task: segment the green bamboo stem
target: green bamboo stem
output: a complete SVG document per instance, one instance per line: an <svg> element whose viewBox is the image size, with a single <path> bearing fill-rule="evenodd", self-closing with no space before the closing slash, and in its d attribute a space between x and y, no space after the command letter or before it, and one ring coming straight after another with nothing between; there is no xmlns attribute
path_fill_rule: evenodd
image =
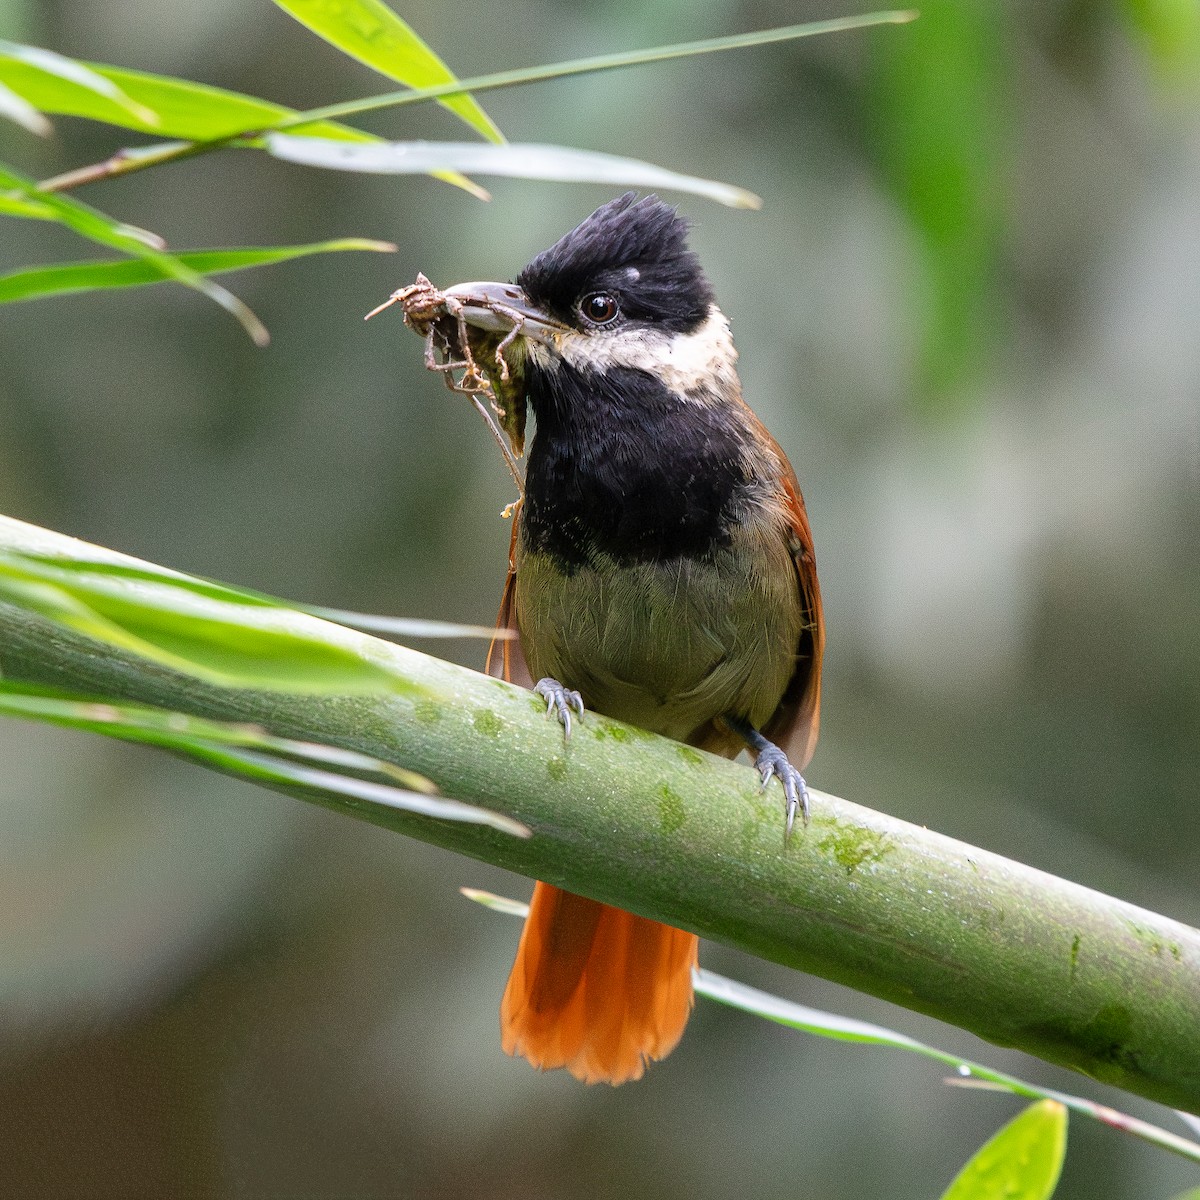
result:
<svg viewBox="0 0 1200 1200"><path fill-rule="evenodd" d="M117 652L0 604L0 668L11 677L218 718L259 721L278 734L356 749L418 771L436 781L445 795L504 811L535 830L529 840L384 810L363 813L343 799L308 791L304 797L450 849L581 892L912 1008L1173 1107L1200 1112L1200 930L822 792L813 793L813 823L784 845L778 787L761 792L754 771L589 713L568 743L529 693L438 659L299 614L287 617L369 657L421 689L421 696L314 697L214 688ZM115 554L0 517L0 547L129 562Z"/></svg>

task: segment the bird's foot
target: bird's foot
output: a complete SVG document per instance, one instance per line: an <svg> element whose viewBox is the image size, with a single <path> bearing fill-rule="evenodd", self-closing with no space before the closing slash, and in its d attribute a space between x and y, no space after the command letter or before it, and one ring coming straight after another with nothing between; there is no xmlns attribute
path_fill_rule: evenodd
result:
<svg viewBox="0 0 1200 1200"><path fill-rule="evenodd" d="M803 825L807 826L810 818L809 793L803 775L788 759L785 753L773 743L767 742L759 751L754 763L760 774L763 789L773 777L778 778L783 786L786 805L785 836L790 836L798 809L801 813Z"/></svg>
<svg viewBox="0 0 1200 1200"><path fill-rule="evenodd" d="M745 718L727 714L723 718L724 724L744 740L747 746L756 754L755 767L759 772L764 790L772 777L779 778L784 790L786 806L785 840L791 835L797 811L801 812L803 824L807 827L810 817L809 794L803 775L789 760L783 750L765 737Z"/></svg>
<svg viewBox="0 0 1200 1200"><path fill-rule="evenodd" d="M580 692L566 688L556 680L550 677L544 677L535 684L534 692L545 699L547 703L546 716L555 713L564 731L564 738L569 740L572 727L571 714L572 708L581 717L585 712L584 706Z"/></svg>

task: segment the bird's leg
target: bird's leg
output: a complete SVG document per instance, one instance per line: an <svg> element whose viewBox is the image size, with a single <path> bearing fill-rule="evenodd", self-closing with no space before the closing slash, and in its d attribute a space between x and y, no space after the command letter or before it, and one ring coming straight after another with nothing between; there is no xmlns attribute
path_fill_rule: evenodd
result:
<svg viewBox="0 0 1200 1200"><path fill-rule="evenodd" d="M722 719L725 725L744 740L748 747L756 753L755 766L759 771L764 789L773 776L778 778L783 786L786 804L785 836L791 835L797 810L801 813L803 824L807 826L810 817L809 794L803 775L788 759L784 751L766 738L745 719L726 714Z"/></svg>
<svg viewBox="0 0 1200 1200"><path fill-rule="evenodd" d="M550 677L545 677L537 682L533 690L547 701L547 716L554 712L564 729L564 739L569 738L571 734L571 712L573 708L580 717L584 712L584 706L580 692L566 688L556 680Z"/></svg>

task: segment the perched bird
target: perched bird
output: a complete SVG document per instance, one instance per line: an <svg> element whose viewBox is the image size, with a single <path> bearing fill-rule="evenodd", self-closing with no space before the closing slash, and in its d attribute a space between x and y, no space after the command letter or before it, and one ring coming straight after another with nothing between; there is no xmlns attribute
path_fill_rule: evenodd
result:
<svg viewBox="0 0 1200 1200"><path fill-rule="evenodd" d="M807 793L801 773L816 745L824 632L811 531L795 475L784 453L743 401L729 325L687 240L688 223L658 198L627 194L603 206L528 265L513 283L468 283L446 290L475 336L503 337L516 404L528 403L535 420L501 618L519 637L507 674L532 681L569 732L572 712L590 709L722 755L750 748L765 783L781 781L789 832L798 808L807 821ZM647 1061L664 1057L679 1042L691 1008L698 937L538 882L501 1006L502 1046L542 1069L564 1067L581 1080L617 1084L640 1077Z"/></svg>

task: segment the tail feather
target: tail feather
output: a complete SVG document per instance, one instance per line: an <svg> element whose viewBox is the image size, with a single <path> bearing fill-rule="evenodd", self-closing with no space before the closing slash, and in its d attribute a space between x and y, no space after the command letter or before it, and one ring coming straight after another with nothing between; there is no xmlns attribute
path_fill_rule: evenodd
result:
<svg viewBox="0 0 1200 1200"><path fill-rule="evenodd" d="M522 1055L541 1070L563 1067L585 1082L621 1083L641 1077L647 1061L665 1057L680 1040L693 1003L691 972L697 961L698 937L538 882L501 1007L502 1046L507 1053Z"/></svg>

